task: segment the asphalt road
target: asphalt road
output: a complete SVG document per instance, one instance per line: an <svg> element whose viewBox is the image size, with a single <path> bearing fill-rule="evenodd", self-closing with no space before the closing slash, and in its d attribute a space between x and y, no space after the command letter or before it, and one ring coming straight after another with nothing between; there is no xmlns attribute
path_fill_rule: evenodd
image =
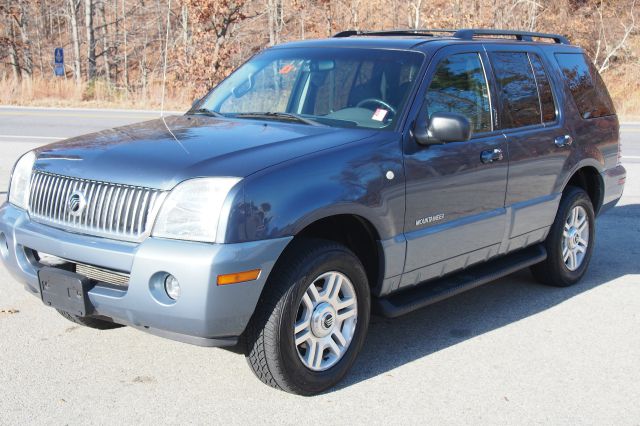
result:
<svg viewBox="0 0 640 426"><path fill-rule="evenodd" d="M640 425L640 187L640 125L623 126L623 160L628 171L626 192L618 207L598 219L597 244L590 270L580 285L565 289L548 288L535 283L526 270L396 320L373 318L365 348L348 378L337 388L314 398L297 397L267 388L255 379L241 356L222 350L201 348L169 341L127 328L103 332L75 326L29 294L0 265L0 424L46 423L51 424L173 423L222 424L272 423L285 424L403 424L597 424ZM9 169L19 154L48 141L154 117L158 114L134 112L0 109L0 181L5 188Z"/></svg>

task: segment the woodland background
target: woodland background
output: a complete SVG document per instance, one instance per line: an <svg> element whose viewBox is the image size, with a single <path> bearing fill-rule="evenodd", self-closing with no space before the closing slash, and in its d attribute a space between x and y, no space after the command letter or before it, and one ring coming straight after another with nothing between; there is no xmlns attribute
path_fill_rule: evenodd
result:
<svg viewBox="0 0 640 426"><path fill-rule="evenodd" d="M117 107L154 109L160 107L165 77L165 108L184 110L209 88L252 55L268 46L291 40L326 37L346 29L451 28L465 27L515 29L560 33L585 49L605 79L614 99L619 114L628 117L640 117L640 34L636 23L638 7L635 0L407 0L227 0L0 0L0 104ZM54 77L53 51L57 46L65 49L65 77Z"/></svg>

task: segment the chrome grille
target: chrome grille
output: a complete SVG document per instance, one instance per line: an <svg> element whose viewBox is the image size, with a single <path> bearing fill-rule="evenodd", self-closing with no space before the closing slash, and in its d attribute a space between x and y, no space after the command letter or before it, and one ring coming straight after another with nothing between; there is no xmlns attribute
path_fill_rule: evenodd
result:
<svg viewBox="0 0 640 426"><path fill-rule="evenodd" d="M60 269L74 272L99 283L104 283L114 285L120 287L127 288L129 284L130 275L129 273L106 269L86 264L78 263L53 255L44 252L26 249L33 253L36 261L35 265L38 269L44 266L52 267Z"/></svg>
<svg viewBox="0 0 640 426"><path fill-rule="evenodd" d="M114 285L121 287L128 287L130 278L129 274L112 271L88 265L77 263L75 266L75 272L88 278L96 281Z"/></svg>
<svg viewBox="0 0 640 426"><path fill-rule="evenodd" d="M34 172L31 182L31 189L29 201L29 211L31 218L35 221L72 231L130 241L139 241L147 234L165 193L159 190L62 176L45 172ZM83 210L73 215L68 206L69 196L77 191L82 192L86 201Z"/></svg>

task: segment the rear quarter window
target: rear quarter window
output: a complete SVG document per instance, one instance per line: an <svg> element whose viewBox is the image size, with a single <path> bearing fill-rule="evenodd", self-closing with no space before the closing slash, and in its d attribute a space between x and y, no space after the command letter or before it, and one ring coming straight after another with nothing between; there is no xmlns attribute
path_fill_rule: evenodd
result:
<svg viewBox="0 0 640 426"><path fill-rule="evenodd" d="M612 101L606 88L598 72L584 54L578 53L557 53L555 56L567 84L582 118L588 119L616 114Z"/></svg>

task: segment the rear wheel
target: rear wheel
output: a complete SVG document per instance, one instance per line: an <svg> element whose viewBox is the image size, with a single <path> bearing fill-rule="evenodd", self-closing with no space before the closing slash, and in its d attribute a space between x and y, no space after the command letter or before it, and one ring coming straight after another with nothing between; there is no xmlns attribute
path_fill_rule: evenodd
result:
<svg viewBox="0 0 640 426"><path fill-rule="evenodd" d="M81 317L61 310L57 310L59 314L68 320L74 323L91 328L102 330L113 329L117 328L124 327L123 325L108 321L90 317Z"/></svg>
<svg viewBox="0 0 640 426"><path fill-rule="evenodd" d="M569 187L563 194L555 221L545 242L547 253L547 259L531 268L534 276L539 282L550 285L564 287L572 285L578 282L586 272L593 252L595 232L595 214L590 198L583 189L576 187Z"/></svg>
<svg viewBox="0 0 640 426"><path fill-rule="evenodd" d="M309 240L294 243L271 275L247 331L247 360L257 377L270 386L293 393L304 395L316 394L338 383L350 368L363 344L369 320L370 298L366 274L360 261L352 252L342 245L322 240Z"/></svg>

